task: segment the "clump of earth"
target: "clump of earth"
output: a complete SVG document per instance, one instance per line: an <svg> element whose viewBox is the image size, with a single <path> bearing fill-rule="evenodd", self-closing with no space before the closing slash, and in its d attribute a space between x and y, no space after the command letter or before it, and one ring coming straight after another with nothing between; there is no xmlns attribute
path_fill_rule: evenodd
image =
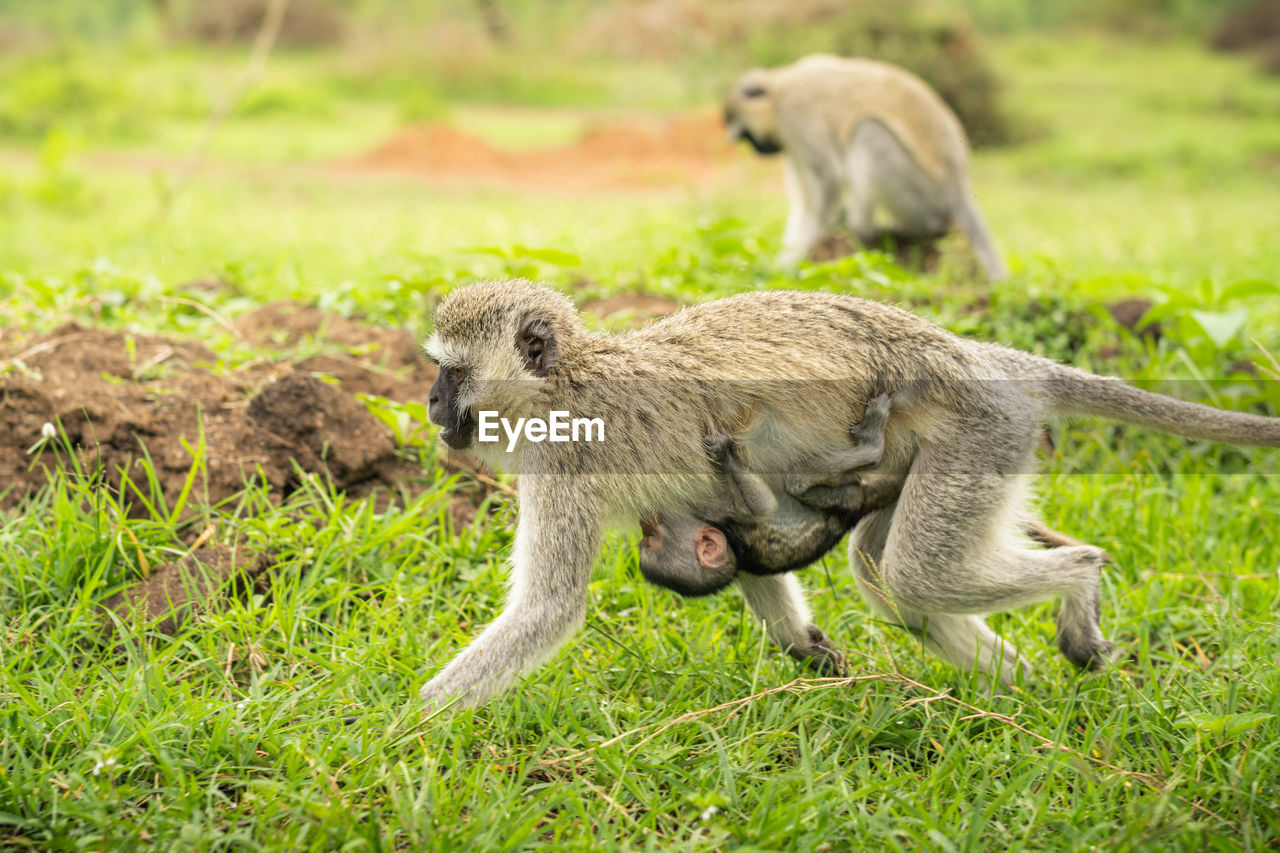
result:
<svg viewBox="0 0 1280 853"><path fill-rule="evenodd" d="M149 456L159 488L170 502L178 496L193 466L193 451L202 446L202 472L194 499L211 506L242 491L247 480L266 483L273 497L284 498L299 485L300 472L325 474L340 488L366 491L377 485L395 486L401 478L422 472L406 470L391 429L369 412L357 394L376 395L400 402L426 401L436 369L419 357L416 342L409 331L366 325L295 303L273 303L237 317L230 325L245 344L273 354L228 369L204 343L152 335L86 328L71 322L47 334L27 335L10 330L0 336L0 509L12 509L45 484L52 472L77 462L82 471L100 472L109 488L151 492L143 460ZM323 352L295 361L297 345ZM59 435L30 452L52 428Z"/></svg>

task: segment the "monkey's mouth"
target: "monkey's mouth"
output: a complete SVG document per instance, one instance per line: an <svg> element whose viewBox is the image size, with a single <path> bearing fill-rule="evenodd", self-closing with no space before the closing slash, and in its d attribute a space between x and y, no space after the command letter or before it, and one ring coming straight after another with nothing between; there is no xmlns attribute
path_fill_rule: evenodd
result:
<svg viewBox="0 0 1280 853"><path fill-rule="evenodd" d="M439 433L440 437L449 448L455 450L464 450L470 447L477 430L477 422L469 412L464 412L458 419L456 424L442 427Z"/></svg>
<svg viewBox="0 0 1280 853"><path fill-rule="evenodd" d="M750 132L744 129L741 135L754 149L758 154L767 156L781 153L783 149L781 143L774 139L769 137L759 138Z"/></svg>
<svg viewBox="0 0 1280 853"><path fill-rule="evenodd" d="M475 439L477 425L475 417L471 412L464 410L452 424L443 425L440 429L440 439L452 450L466 450Z"/></svg>
<svg viewBox="0 0 1280 853"><path fill-rule="evenodd" d="M639 544L640 550L653 551L660 550L662 543L662 527L659 515L641 517L640 522L642 533L642 538Z"/></svg>

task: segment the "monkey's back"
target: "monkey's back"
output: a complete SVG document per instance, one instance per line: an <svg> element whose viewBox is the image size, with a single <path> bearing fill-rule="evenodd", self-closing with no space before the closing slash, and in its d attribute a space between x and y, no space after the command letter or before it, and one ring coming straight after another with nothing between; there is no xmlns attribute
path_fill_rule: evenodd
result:
<svg viewBox="0 0 1280 853"><path fill-rule="evenodd" d="M829 125L824 129L846 144L860 123L868 118L881 122L900 139L927 172L942 180L967 166L967 148L963 128L955 114L926 82L898 66L866 58L844 58L822 54L810 56L772 72L779 93L777 106L780 128L801 127L816 121Z"/></svg>
<svg viewBox="0 0 1280 853"><path fill-rule="evenodd" d="M940 373L947 375L967 374L968 351L961 339L921 317L891 305L834 293L777 290L742 293L686 309L621 337L626 348L644 352L650 358L676 366L687 376L710 379L775 380L779 378L819 380L919 379Z"/></svg>

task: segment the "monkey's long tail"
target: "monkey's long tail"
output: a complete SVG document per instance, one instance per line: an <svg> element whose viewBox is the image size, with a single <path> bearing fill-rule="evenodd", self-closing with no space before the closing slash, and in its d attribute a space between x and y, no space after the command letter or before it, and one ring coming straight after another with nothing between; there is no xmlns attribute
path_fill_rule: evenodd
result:
<svg viewBox="0 0 1280 853"><path fill-rule="evenodd" d="M956 214L957 222L969 241L974 252L979 261L988 280L999 281L1008 277L1008 270L1001 258L979 209L966 184L958 204Z"/></svg>
<svg viewBox="0 0 1280 853"><path fill-rule="evenodd" d="M1138 389L1114 378L1097 376L1059 364L1055 375L1045 380L1045 387L1054 402L1053 410L1060 414L1098 415L1126 423L1155 428L1185 437L1256 446L1280 446L1280 419L1220 409Z"/></svg>

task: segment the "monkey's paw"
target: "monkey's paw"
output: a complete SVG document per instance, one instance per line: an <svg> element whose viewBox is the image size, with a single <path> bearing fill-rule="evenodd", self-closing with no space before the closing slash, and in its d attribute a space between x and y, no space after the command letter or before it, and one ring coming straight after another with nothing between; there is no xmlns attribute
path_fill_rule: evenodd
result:
<svg viewBox="0 0 1280 853"><path fill-rule="evenodd" d="M728 461L735 443L734 439L729 434L719 432L705 434L702 439L705 451L711 460L722 466Z"/></svg>
<svg viewBox="0 0 1280 853"><path fill-rule="evenodd" d="M470 704L466 700L466 696L442 683L436 678L426 683L419 691L420 710L421 716L425 719L449 714Z"/></svg>
<svg viewBox="0 0 1280 853"><path fill-rule="evenodd" d="M855 441L861 444L880 440L885 425L891 408L891 402L889 396L883 392L868 401L861 421L853 425L849 430Z"/></svg>
<svg viewBox="0 0 1280 853"><path fill-rule="evenodd" d="M833 645L828 637L816 625L809 625L808 629L810 644L808 648L791 650L792 656L801 661L824 677L845 677L848 673L847 665L843 654Z"/></svg>

